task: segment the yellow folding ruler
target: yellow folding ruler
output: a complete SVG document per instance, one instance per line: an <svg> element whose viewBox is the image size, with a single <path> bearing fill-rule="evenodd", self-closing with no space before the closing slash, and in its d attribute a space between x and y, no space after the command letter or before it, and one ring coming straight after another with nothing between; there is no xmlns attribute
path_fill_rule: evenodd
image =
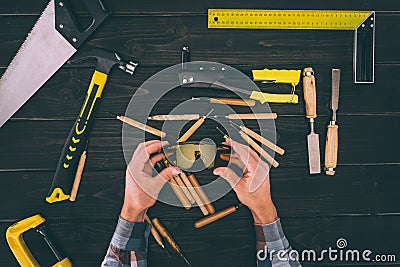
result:
<svg viewBox="0 0 400 267"><path fill-rule="evenodd" d="M375 31L375 11L330 10L278 10L222 9L208 9L208 28L241 29L272 29L325 30L350 30L355 31L354 48L354 58L353 62L355 83L374 83L374 53Z"/></svg>

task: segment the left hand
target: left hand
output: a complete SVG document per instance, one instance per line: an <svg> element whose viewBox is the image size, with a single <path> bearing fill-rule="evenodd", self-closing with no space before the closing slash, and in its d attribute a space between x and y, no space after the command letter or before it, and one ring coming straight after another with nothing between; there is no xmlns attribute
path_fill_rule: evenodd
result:
<svg viewBox="0 0 400 267"><path fill-rule="evenodd" d="M182 172L180 169L175 167L169 167L164 169L156 176L152 178L152 171L155 163L165 158L166 157L164 153L160 152L163 147L169 143L157 140L153 140L139 144L134 153L132 159L127 168L126 173L126 179L124 203L121 212L121 217L126 220L133 222L143 222L147 209L154 205L159 193L166 182L176 175ZM149 155L153 155L151 159Z"/></svg>

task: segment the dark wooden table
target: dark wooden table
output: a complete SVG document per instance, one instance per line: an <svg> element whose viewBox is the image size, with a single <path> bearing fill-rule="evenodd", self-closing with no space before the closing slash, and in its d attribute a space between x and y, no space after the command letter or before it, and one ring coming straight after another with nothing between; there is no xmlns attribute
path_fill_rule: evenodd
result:
<svg viewBox="0 0 400 267"><path fill-rule="evenodd" d="M19 266L5 242L5 230L14 222L37 213L44 215L55 242L76 266L98 266L102 260L113 232L123 197L125 163L121 143L121 123L106 116L106 110L123 114L131 97L142 82L161 69L180 62L180 48L185 44L191 47L193 60L215 61L230 65L248 74L255 68L302 68L312 65L317 77L318 103L318 117L316 130L320 135L322 152L325 144L326 127L331 115L329 107L331 80L331 68L338 67L342 69L342 79L338 119L340 127L339 162L336 176L308 175L306 137L310 129L304 115L304 105L301 85L296 89L300 99L299 105L271 104L271 109L279 114L276 123L280 146L286 149L286 155L278 158L282 166L271 171L272 192L285 232L293 247L300 251L307 249L319 250L335 247L337 238L346 238L349 248L370 249L375 253L400 255L400 243L399 170L400 93L399 86L400 60L399 43L400 13L389 11L400 10L400 4L397 0L332 2L322 1L195 1L118 1L104 0L112 15L87 43L117 51L141 62L132 78L115 69L106 87L90 140L89 154L77 202L66 202L49 205L44 200L50 185L63 144L84 99L94 66L94 62L62 67L0 131L0 172L1 186L0 229L2 240L0 247L0 266ZM370 85L353 84L352 77L353 33L333 31L237 30L208 30L206 20L207 8L317 9L341 9L376 10L376 46L375 83ZM148 214L160 218L175 237L194 266L255 266L254 230L249 212L245 207L223 220L199 230L193 229L193 222L202 216L198 209L186 210L158 203ZM2 0L0 4L0 73L4 71L48 1ZM25 237L38 260L45 266L55 261L41 239L33 233L27 233ZM180 259L169 260L150 237L149 250L149 266L184 266ZM172 95L162 103L160 110L167 110L191 96L190 91L177 95ZM321 263L304 262L305 266L335 265L363 266L379 264L375 262L365 263L327 262ZM218 210L238 201L232 192L214 204ZM206 124L201 133L212 138L219 135ZM260 85L266 90L274 88L290 91L286 86ZM201 183L213 180L213 176L202 175ZM386 263L381 266L391 266L397 263ZM222 97L223 92L215 92Z"/></svg>

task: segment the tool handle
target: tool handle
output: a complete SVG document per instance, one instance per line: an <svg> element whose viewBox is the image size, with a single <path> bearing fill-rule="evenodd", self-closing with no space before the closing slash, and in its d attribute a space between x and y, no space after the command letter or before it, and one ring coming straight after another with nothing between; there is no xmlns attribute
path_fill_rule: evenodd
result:
<svg viewBox="0 0 400 267"><path fill-rule="evenodd" d="M230 114L228 115L228 119L233 120L247 120L264 119L276 119L277 117L277 113L260 113L252 114L254 113L250 113L248 114Z"/></svg>
<svg viewBox="0 0 400 267"><path fill-rule="evenodd" d="M328 175L334 175L335 173L334 167L335 169L337 165L338 147L338 125L334 125L330 124L331 125L328 125L326 141L325 154L325 173Z"/></svg>
<svg viewBox="0 0 400 267"><path fill-rule="evenodd" d="M58 31L61 34L76 48L78 48L108 16L109 12L106 11L102 1L98 0L83 0L83 2L90 14L92 21L86 29L81 29L75 17L68 0L61 1L55 1L55 27Z"/></svg>
<svg viewBox="0 0 400 267"><path fill-rule="evenodd" d="M179 176L180 176L185 185L193 197L195 201L198 205L200 209L204 216L209 214L208 210L207 209L204 205L203 201L200 197L197 192L194 188L187 176L183 171Z"/></svg>
<svg viewBox="0 0 400 267"><path fill-rule="evenodd" d="M85 148L92 120L91 119L97 106L98 100L101 96L108 77L108 75L98 71L95 71L88 89L86 98L76 121L73 126L61 153L54 178L50 189L46 199L47 203L52 203L69 199L72 186L81 154Z"/></svg>
<svg viewBox="0 0 400 267"><path fill-rule="evenodd" d="M157 129L147 125L140 122L124 116L118 116L119 120L132 126L142 130L150 133L159 137L164 138L166 135L166 133Z"/></svg>
<svg viewBox="0 0 400 267"><path fill-rule="evenodd" d="M187 198L191 204L194 204L196 202L194 198L189 190L185 185L183 181L179 175L173 177L180 188L181 190Z"/></svg>
<svg viewBox="0 0 400 267"><path fill-rule="evenodd" d="M260 146L252 139L246 134L243 132L240 133L240 134L243 139L257 152L265 159L270 163L271 163L274 168L275 166L275 168L279 166L279 163L274 159Z"/></svg>
<svg viewBox="0 0 400 267"><path fill-rule="evenodd" d="M262 104L267 103L265 102L272 103L286 103L297 104L298 102L298 95L294 94L275 94L265 93L257 91L252 91L251 94L250 98L254 100L258 101Z"/></svg>
<svg viewBox="0 0 400 267"><path fill-rule="evenodd" d="M75 201L76 199L83 172L87 156L86 152L84 152L81 156L79 162L77 170L74 181L71 192L70 201Z"/></svg>
<svg viewBox="0 0 400 267"><path fill-rule="evenodd" d="M210 214L214 214L215 213L215 209L213 205L199 183L197 179L194 175L195 174L190 174L188 177L188 178L191 183L202 200L205 206Z"/></svg>
<svg viewBox="0 0 400 267"><path fill-rule="evenodd" d="M249 100L230 98L210 98L210 103L213 104L223 104L227 105L244 106L253 106L255 105L255 101L253 100Z"/></svg>
<svg viewBox="0 0 400 267"><path fill-rule="evenodd" d="M196 221L194 224L195 229L196 228L200 228L211 223L221 219L235 212L236 212L237 208L235 206L231 206L223 210L217 212L213 214Z"/></svg>
<svg viewBox="0 0 400 267"><path fill-rule="evenodd" d="M153 225L150 219L146 213L145 218L146 222L151 226L151 233L156 242L160 247L164 247L164 245L162 239L160 235L156 229Z"/></svg>
<svg viewBox="0 0 400 267"><path fill-rule="evenodd" d="M188 140L195 132L205 121L205 118L201 118L195 122L190 128L187 132L186 132L178 139L177 143L184 142Z"/></svg>
<svg viewBox="0 0 400 267"><path fill-rule="evenodd" d="M182 115L157 115L149 117L150 120L164 121L171 120L180 120L185 121L196 120L200 119L200 115L198 114L186 114Z"/></svg>
<svg viewBox="0 0 400 267"><path fill-rule="evenodd" d="M315 118L317 117L316 106L316 85L314 73L313 69L310 67L303 69L303 90L305 103L306 111L306 118Z"/></svg>
<svg viewBox="0 0 400 267"><path fill-rule="evenodd" d="M285 151L280 147L274 144L262 136L248 128L242 125L241 130L248 135L261 143L277 153L281 155L283 155Z"/></svg>
<svg viewBox="0 0 400 267"><path fill-rule="evenodd" d="M181 188L175 180L175 178L171 178L173 179L170 179L169 183L172 189L179 200L186 210L190 210L192 206L190 202L184 193Z"/></svg>
<svg viewBox="0 0 400 267"><path fill-rule="evenodd" d="M174 250L178 253L182 253L181 249L173 238L168 232L167 230L162 224L159 220L158 218L154 218L153 217L152 222L154 226L161 235L162 236L163 236Z"/></svg>

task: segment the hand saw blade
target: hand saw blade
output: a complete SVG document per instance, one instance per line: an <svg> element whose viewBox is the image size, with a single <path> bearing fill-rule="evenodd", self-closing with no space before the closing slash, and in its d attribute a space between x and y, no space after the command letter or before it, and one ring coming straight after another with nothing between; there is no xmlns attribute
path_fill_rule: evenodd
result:
<svg viewBox="0 0 400 267"><path fill-rule="evenodd" d="M77 51L55 28L55 14L54 1L51 0L34 26L23 44L0 80L0 128L48 79Z"/></svg>

